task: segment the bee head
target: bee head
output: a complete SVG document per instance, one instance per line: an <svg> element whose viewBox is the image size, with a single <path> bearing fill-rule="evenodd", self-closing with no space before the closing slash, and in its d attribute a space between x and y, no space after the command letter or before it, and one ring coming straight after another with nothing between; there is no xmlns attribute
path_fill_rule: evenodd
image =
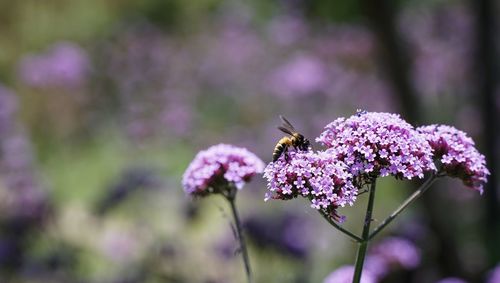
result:
<svg viewBox="0 0 500 283"><path fill-rule="evenodd" d="M301 145L301 150L308 150L308 149L310 146L310 141L307 139L303 138L303 141Z"/></svg>
<svg viewBox="0 0 500 283"><path fill-rule="evenodd" d="M294 133L293 135L293 139L294 147L295 145L298 149L303 150L303 151L308 149L310 145L310 144L309 140L305 138L302 134L298 133Z"/></svg>

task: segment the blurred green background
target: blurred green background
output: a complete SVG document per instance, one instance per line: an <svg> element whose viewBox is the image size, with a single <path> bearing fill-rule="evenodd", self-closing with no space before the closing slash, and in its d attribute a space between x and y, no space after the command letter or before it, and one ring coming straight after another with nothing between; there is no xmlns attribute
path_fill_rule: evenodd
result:
<svg viewBox="0 0 500 283"><path fill-rule="evenodd" d="M280 138L278 114L284 115L311 140L318 136L324 126L338 117L352 115L357 110L397 112L415 125L444 122L467 132L486 156L492 175L482 197L455 181L441 181L413 208L403 214L385 233L411 240L423 254L419 266L410 270L398 268L381 282L434 282L451 275L472 282L486 282L487 274L500 260L500 230L496 174L498 151L498 96L496 1L375 1L277 0L273 1L205 0L192 1L174 0L119 1L77 0L25 0L0 2L0 282L244 282L243 268L230 227L229 209L220 196L194 201L185 196L180 183L183 171L198 151L220 142L244 146L269 163L275 142ZM263 202L266 183L258 176L240 194L237 201L250 240L250 255L257 282L320 282L337 267L354 262L355 245L332 228L303 200ZM411 192L414 185L385 178L377 195L375 219L381 221ZM359 233L365 197L361 197L356 207L343 209L347 227Z"/></svg>

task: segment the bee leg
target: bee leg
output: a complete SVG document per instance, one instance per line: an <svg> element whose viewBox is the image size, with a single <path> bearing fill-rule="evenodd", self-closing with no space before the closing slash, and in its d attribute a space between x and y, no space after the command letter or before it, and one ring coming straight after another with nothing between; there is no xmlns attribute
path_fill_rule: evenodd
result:
<svg viewBox="0 0 500 283"><path fill-rule="evenodd" d="M284 154L285 161L288 162L290 158L288 152L288 147L285 147L283 154Z"/></svg>

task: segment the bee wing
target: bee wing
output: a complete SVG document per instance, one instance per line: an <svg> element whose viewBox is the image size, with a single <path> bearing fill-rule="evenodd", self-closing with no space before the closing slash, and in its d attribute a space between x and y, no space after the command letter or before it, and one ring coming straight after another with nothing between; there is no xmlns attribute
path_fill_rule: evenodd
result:
<svg viewBox="0 0 500 283"><path fill-rule="evenodd" d="M287 134L292 135L293 135L293 132L287 128L282 126L279 126L278 129Z"/></svg>
<svg viewBox="0 0 500 283"><path fill-rule="evenodd" d="M280 118L284 124L286 126L291 130L294 132L296 132L296 131L289 121L283 116L281 115L279 115Z"/></svg>

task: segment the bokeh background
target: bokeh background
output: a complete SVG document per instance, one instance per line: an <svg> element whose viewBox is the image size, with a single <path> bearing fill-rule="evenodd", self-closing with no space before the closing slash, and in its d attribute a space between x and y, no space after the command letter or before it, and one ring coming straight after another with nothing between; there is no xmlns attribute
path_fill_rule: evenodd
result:
<svg viewBox="0 0 500 283"><path fill-rule="evenodd" d="M392 224L373 244L389 236L409 240L420 255L415 264L396 266L381 282L435 282L446 277L458 277L471 282L484 282L500 260L500 219L497 175L500 96L498 90L498 3L491 0L452 1L438 0L415 1L261 0L142 0L45 0L0 1L0 282L96 282L103 283L168 282L244 282L243 267L230 226L231 217L226 203L218 196L193 201L184 195L180 182L182 173L198 151L220 142L246 147L268 162L280 134L278 114L286 115L303 134L314 140L324 126L339 116L350 116L358 110L397 112L415 125L447 123L467 132L486 156L492 175L482 197L457 181L439 181L421 200ZM258 176L240 192L237 200L250 243L249 251L257 282L320 282L337 267L354 262L356 245L328 225L304 200L263 202L266 184ZM396 182L385 177L377 194L375 221L380 221L415 189L416 184ZM345 226L359 232L366 197L362 197L355 207L341 210L348 217Z"/></svg>

